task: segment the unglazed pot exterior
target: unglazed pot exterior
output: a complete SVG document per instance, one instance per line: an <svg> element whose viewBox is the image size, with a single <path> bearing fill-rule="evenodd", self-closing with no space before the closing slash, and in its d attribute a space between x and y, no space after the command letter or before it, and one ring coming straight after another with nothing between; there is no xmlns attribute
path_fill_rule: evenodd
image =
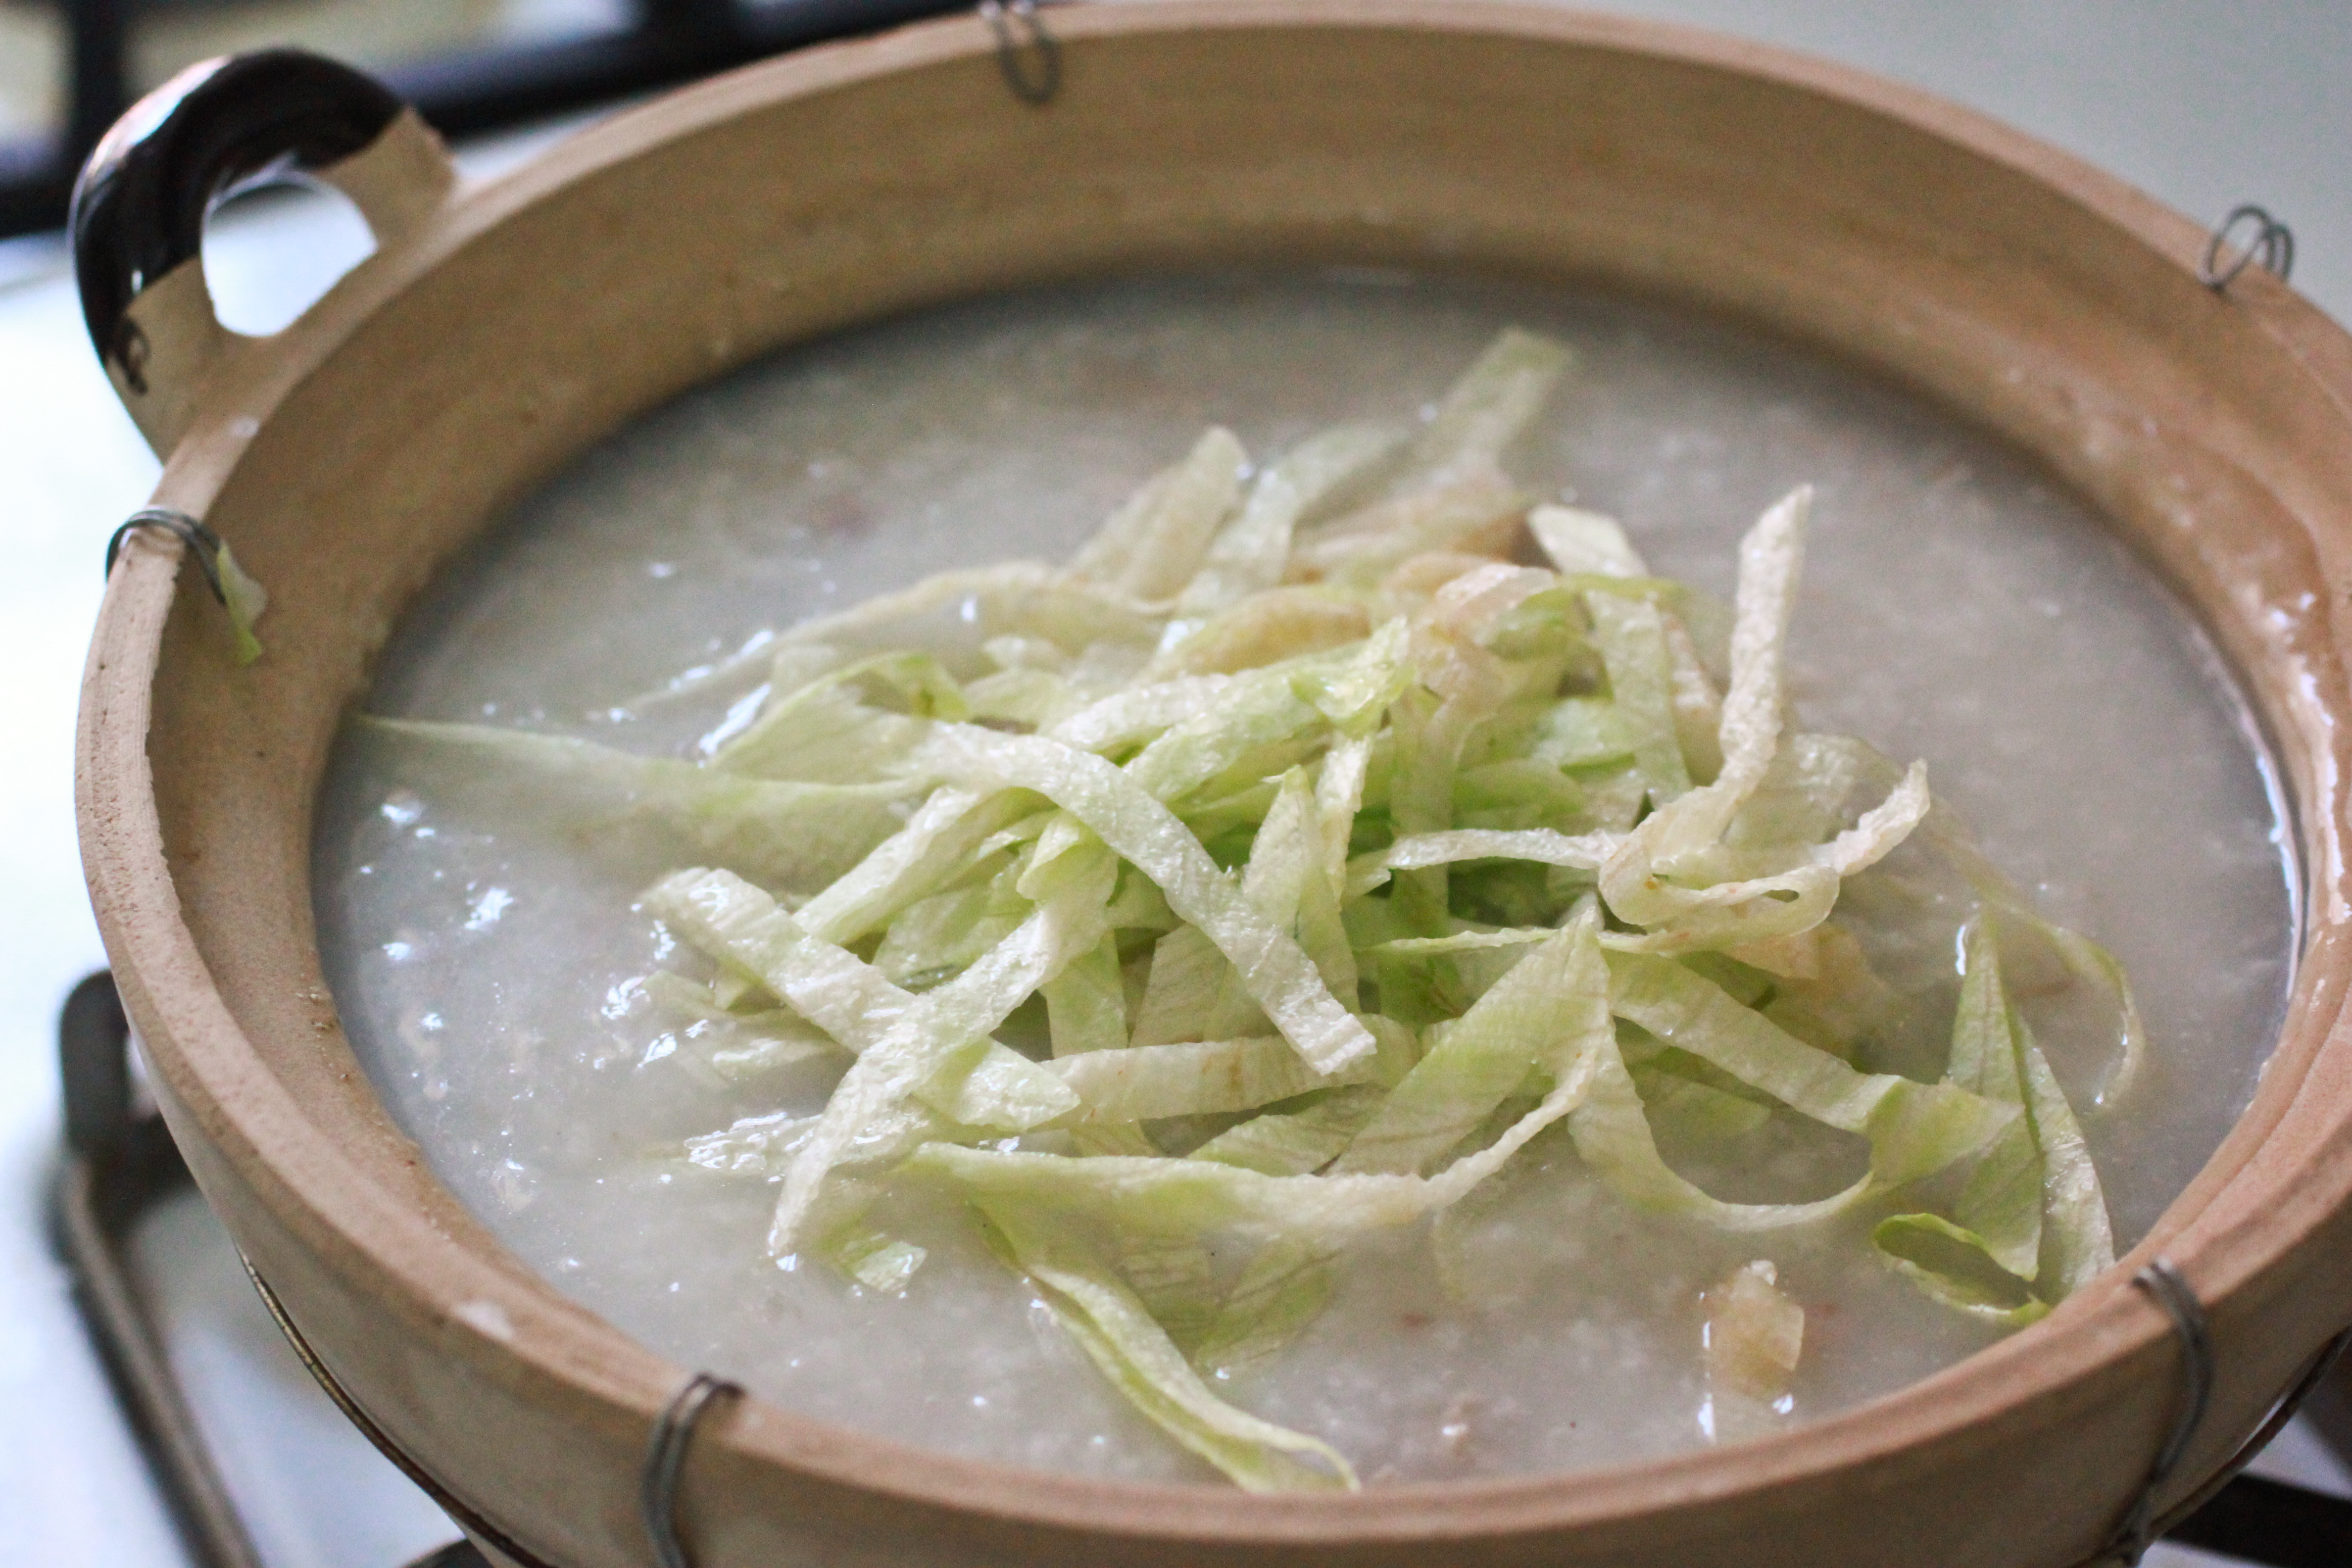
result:
<svg viewBox="0 0 2352 1568"><path fill-rule="evenodd" d="M81 837L100 926L172 1128L207 1195L301 1334L363 1412L519 1561L605 1568L650 1561L636 1491L650 1428L686 1375L529 1274L433 1179L375 1098L343 1037L316 950L309 874L313 805L336 729L403 608L450 555L590 441L682 388L788 342L913 307L1057 279L1227 263L1349 263L1479 271L1625 292L1742 319L1906 382L2034 453L2110 518L2195 607L2242 674L2296 802L2306 921L2288 1020L2254 1105L2205 1171L2118 1268L2033 1327L1910 1389L1763 1442L1619 1468L1325 1497L1265 1498L1022 1471L918 1451L747 1400L719 1408L698 1435L679 1499L683 1538L701 1568L788 1564L1353 1565L1818 1563L2060 1568L2106 1543L2176 1417L2182 1368L2168 1321L2129 1277L2161 1254L2207 1304L2218 1358L2212 1406L2158 1507L2189 1495L2233 1450L2316 1346L2352 1321L2352 1045L2343 1016L2352 933L2342 805L2352 763L2352 337L2258 269L2217 293L2198 282L2203 232L2108 177L1952 106L1849 72L1710 37L1534 7L1426 0L1179 0L1053 10L1062 87L1043 108L1011 93L980 20L940 22L749 68L619 116L490 185L465 188L414 115L388 111L355 152L330 135L312 162L371 217L378 252L281 335L245 341L215 326L194 261L138 280L121 311L145 346L109 372L168 462L154 501L210 523L273 593L264 658L243 668L169 538L134 537L111 579L88 669L79 753Z"/></svg>

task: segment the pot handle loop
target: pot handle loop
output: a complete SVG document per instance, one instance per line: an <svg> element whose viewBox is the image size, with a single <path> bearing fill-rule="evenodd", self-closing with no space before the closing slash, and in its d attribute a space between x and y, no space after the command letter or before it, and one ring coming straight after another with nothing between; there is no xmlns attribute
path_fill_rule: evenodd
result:
<svg viewBox="0 0 2352 1568"><path fill-rule="evenodd" d="M222 359L247 340L219 325L202 271L201 248L205 220L222 201L251 186L306 176L334 185L358 206L382 251L396 244L441 205L455 183L455 169L439 138L399 96L370 76L320 55L281 47L220 58L189 67L141 100L115 123L87 160L73 192L68 226L86 323L110 383L152 447L166 455L192 422L205 382Z"/></svg>

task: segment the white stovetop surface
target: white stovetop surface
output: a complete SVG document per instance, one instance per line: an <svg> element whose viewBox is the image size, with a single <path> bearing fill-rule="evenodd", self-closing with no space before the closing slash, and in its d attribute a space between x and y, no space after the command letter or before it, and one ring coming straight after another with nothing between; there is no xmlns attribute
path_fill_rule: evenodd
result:
<svg viewBox="0 0 2352 1568"><path fill-rule="evenodd" d="M0 1563L178 1568L186 1561L69 1305L64 1275L44 1239L43 1203L58 1143L53 1019L68 987L103 959L78 873L70 791L74 703L107 533L146 498L158 467L116 405L88 346L62 247L52 237L0 246ZM2341 320L2352 320L2352 8L2336 0L1621 0L1615 10L1715 27L1842 59L1921 85L2016 123L2120 174L2207 223L2244 199L2263 203L2296 230L2298 286ZM206 1215L191 1201L163 1215L142 1239L142 1257L179 1265L154 1298L273 1568L394 1568L452 1535L428 1504L343 1428L271 1340ZM225 216L208 241L207 268L244 325L282 320L359 252L353 218L292 203ZM2314 1439L2292 1430L2263 1468L2352 1489ZM478 169L508 161L542 139L511 139L468 153ZM2219 1563L2200 1553L2159 1547L2149 1563Z"/></svg>

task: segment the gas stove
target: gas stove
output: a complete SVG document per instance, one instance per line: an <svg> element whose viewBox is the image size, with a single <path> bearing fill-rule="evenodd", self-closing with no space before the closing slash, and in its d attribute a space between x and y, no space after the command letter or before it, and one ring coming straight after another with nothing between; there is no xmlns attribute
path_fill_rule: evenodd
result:
<svg viewBox="0 0 2352 1568"><path fill-rule="evenodd" d="M475 1563L446 1515L335 1406L288 1341L142 1099L109 987L77 980L103 964L75 861L69 780L73 704L108 532L145 499L157 468L110 392L89 349L62 239L40 232L0 243L0 494L11 547L0 588L9 658L0 687L0 817L12 827L0 847L0 1563L108 1563L112 1568L373 1568ZM2178 207L2218 219L2242 198L2258 200L2294 226L2302 245L2296 283L2340 317L2352 316L2352 192L2336 154L2352 128L2340 61L2352 57L2352 10L2318 3L2242 11L2216 1L2146 14L2088 2L2060 9L1990 0L1929 8L1868 6L1856 0L1639 0L1616 8L1744 33L1916 81L2032 130L2126 174ZM2339 1366L2252 1465L2144 1559L2164 1568L2236 1561L2294 1565L2352 1562L2352 1377ZM305 193L238 203L207 233L205 268L227 320L255 331L284 323L366 247L356 216L327 196ZM642 56L636 73L507 82L506 117L643 89L720 61L718 55ZM479 175L530 154L580 123L573 118L461 145L460 164ZM447 77L450 123L476 129L501 119L493 83ZM70 1094L61 1094L58 1021L62 1008ZM714 10L646 1L645 14Z"/></svg>

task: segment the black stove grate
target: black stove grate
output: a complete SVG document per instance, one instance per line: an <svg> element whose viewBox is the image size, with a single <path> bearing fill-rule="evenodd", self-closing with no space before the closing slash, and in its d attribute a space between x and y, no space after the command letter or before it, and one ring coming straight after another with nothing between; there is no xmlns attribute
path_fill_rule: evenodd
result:
<svg viewBox="0 0 2352 1568"><path fill-rule="evenodd" d="M808 44L865 34L971 5L937 0L631 0L632 19L622 28L581 37L461 53L376 73L446 137L499 130L680 82ZM75 175L91 150L134 98L127 64L129 31L139 0L55 0L66 9L69 34L66 125L61 132L30 146L0 147L0 239L63 226Z"/></svg>

